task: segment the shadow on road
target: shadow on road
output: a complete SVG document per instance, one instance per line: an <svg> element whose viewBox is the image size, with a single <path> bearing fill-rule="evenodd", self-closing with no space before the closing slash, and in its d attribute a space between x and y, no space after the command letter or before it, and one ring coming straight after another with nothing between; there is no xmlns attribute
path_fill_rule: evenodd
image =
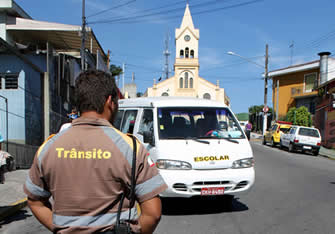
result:
<svg viewBox="0 0 335 234"><path fill-rule="evenodd" d="M239 198L233 198L233 196L219 196L215 197L215 196L202 197L198 197L186 198L162 198L163 212L162 210L163 215L190 215L207 214L211 214L227 212L227 213L232 212L237 212L249 210L247 206L239 201Z"/></svg>
<svg viewBox="0 0 335 234"><path fill-rule="evenodd" d="M0 221L0 228L3 224L4 225L17 221L23 220L27 218L27 217L31 217L33 215L29 214L26 213L29 213L25 210L21 210L19 211L13 215L8 217L3 220Z"/></svg>

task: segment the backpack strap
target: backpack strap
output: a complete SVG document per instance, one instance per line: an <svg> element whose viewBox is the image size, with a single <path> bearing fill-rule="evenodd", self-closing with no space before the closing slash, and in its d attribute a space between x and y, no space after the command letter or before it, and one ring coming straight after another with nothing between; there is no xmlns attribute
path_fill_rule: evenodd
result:
<svg viewBox="0 0 335 234"><path fill-rule="evenodd" d="M126 191L122 193L118 209L116 222L116 226L119 226L121 222L120 220L120 216L121 214L123 202L126 196L130 201L129 218L130 221L131 212L131 208L134 206L135 202L135 194L136 178L136 174L135 176L136 170L136 157L137 149L136 138L132 135L128 135L132 138L133 146L133 152L132 165L131 176L131 180L130 191L129 188L126 188Z"/></svg>

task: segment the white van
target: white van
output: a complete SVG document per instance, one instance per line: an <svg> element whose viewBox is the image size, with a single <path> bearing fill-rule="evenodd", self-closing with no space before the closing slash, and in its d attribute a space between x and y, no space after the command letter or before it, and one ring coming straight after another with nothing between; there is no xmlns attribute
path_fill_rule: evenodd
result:
<svg viewBox="0 0 335 234"><path fill-rule="evenodd" d="M175 97L153 97L150 98L123 99L119 101L119 109L114 126L125 133L132 133L146 146L151 158L156 165L168 186L167 190L160 195L164 197L190 197L198 195L232 195L247 191L251 188L255 180L254 162L253 153L245 134L231 110L223 103L204 99Z"/></svg>

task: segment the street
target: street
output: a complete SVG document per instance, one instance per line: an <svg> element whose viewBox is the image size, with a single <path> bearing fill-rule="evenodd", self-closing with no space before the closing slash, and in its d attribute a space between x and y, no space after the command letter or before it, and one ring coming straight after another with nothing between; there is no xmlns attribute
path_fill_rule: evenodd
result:
<svg viewBox="0 0 335 234"><path fill-rule="evenodd" d="M250 193L234 197L231 208L226 202L230 199L208 197L204 199L171 199L163 201L163 214L162 219L155 233L165 234L172 233L192 233L196 234L211 233L255 233L260 234L265 233L334 233L335 207L335 161L320 156L316 157L300 153L292 153L268 146L264 146L259 142L251 142L256 162L256 182ZM5 234L14 233L50 233L41 226L32 215L27 207L17 215L1 224L0 232Z"/></svg>

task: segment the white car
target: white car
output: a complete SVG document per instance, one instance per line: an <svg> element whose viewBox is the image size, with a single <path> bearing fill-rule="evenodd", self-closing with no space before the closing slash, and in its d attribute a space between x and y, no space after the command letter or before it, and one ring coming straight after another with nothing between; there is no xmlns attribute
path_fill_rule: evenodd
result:
<svg viewBox="0 0 335 234"><path fill-rule="evenodd" d="M321 138L319 130L315 128L300 126L292 126L287 132L282 134L280 138L280 147L287 147L290 152L293 152L297 150L301 150L303 152L307 151L311 152L315 157L319 154L319 150L321 145Z"/></svg>

